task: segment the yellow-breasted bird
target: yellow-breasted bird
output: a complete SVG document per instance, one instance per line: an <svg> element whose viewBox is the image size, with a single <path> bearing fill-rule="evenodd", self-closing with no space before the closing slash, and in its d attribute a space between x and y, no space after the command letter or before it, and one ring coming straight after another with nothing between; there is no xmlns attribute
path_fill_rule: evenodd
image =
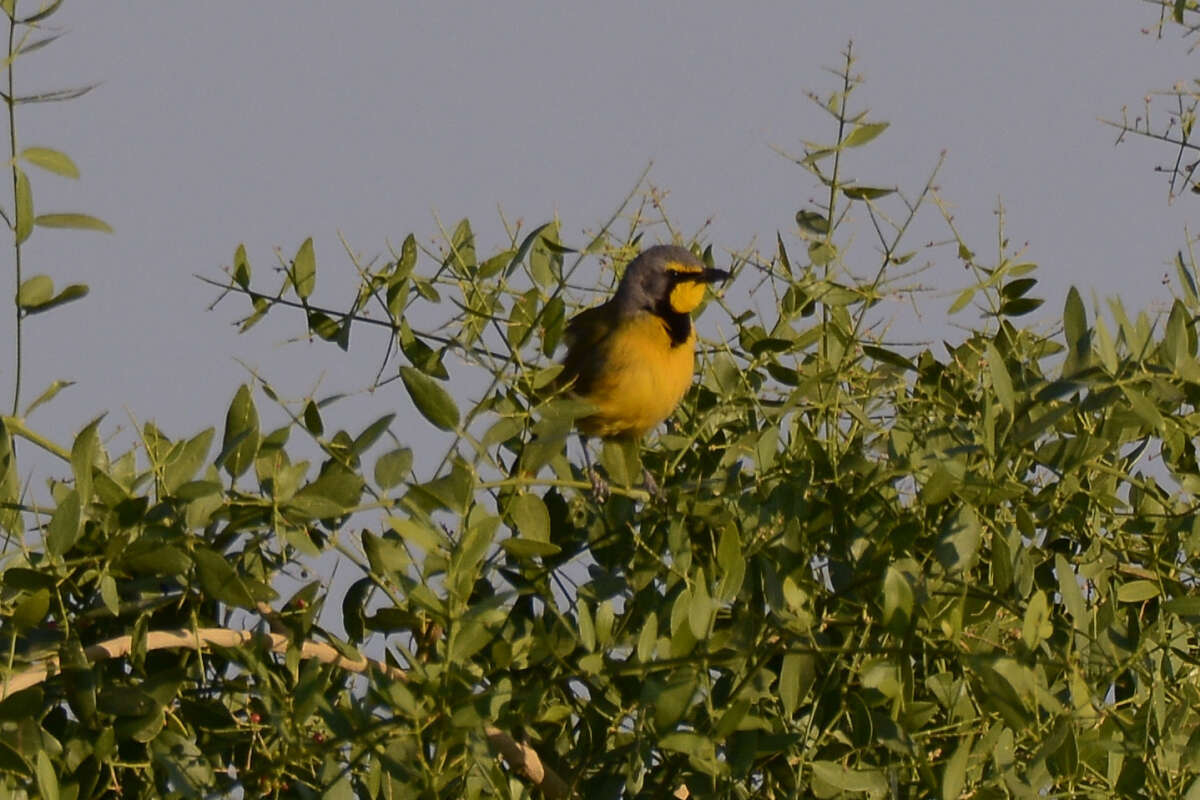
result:
<svg viewBox="0 0 1200 800"><path fill-rule="evenodd" d="M606 439L623 438L638 440L669 417L693 380L696 336L689 313L702 302L707 284L727 279L731 273L708 267L687 248L661 244L646 249L628 265L612 298L571 318L566 327L567 350L560 381L595 410L575 422L581 435ZM600 495L603 485L589 465L590 478ZM647 482L652 494L657 492L647 472Z"/></svg>

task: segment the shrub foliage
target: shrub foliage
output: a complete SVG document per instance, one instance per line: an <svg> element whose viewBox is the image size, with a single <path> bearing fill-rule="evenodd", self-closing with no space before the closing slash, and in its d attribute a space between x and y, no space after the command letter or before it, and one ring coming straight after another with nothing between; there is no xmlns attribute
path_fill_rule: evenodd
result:
<svg viewBox="0 0 1200 800"><path fill-rule="evenodd" d="M389 346L381 373L398 410L369 425L338 427L336 396L285 402L262 375L236 390L222 424L181 439L145 424L134 448L110 454L95 420L67 443L15 413L0 419L0 523L7 534L0 599L7 655L0 713L0 782L44 797L262 795L322 797L573 796L895 797L1200 796L1200 685L1196 636L1200 403L1197 265L1179 256L1178 298L1165 315L1129 314L1118 299L1090 311L1074 289L1058 314L1039 309L1035 267L1002 244L994 260L981 259L951 228L952 257L971 278L963 290L920 300L928 316L947 306L966 326L953 343L901 345L887 338L888 300L907 297L915 265L947 254L907 243L919 212L943 207L932 180L914 194L849 177L858 148L886 146L885 126L857 110L849 52L836 90L818 98L837 134L795 157L825 193L767 255L735 253L735 282L699 315L704 339L697 380L668 429L641 449L604 444L599 459L614 492L598 504L569 435L577 406L551 389L565 319L597 297L577 289L582 276L619 269L646 241L669 235L658 194L641 186L605 226L572 244L555 221L524 232L484 258L466 220L425 249L411 235L377 264L355 264L360 283L347 308L319 307L311 239L266 287L239 246L221 291L250 306L244 329L271 313L290 315L309 335L349 349L351 330L381 329ZM16 453L37 446L62 462L44 498L24 484ZM659 481L661 501L640 489L641 464ZM28 235L18 194L13 230ZM330 582L330 563L352 578Z"/></svg>

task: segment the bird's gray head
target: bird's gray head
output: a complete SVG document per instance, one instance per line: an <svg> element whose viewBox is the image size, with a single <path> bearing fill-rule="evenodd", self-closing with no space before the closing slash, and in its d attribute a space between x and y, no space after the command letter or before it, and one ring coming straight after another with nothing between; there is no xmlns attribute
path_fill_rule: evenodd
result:
<svg viewBox="0 0 1200 800"><path fill-rule="evenodd" d="M629 263L618 287L614 300L621 313L630 314L645 311L662 314L669 312L687 314L702 301L705 284L727 279L730 275L726 271L709 268L687 248L671 245L656 245L645 250Z"/></svg>

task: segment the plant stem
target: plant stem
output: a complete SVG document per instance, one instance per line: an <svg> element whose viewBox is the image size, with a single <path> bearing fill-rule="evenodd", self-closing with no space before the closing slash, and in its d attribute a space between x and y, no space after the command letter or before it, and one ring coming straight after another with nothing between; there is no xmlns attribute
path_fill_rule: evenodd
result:
<svg viewBox="0 0 1200 800"><path fill-rule="evenodd" d="M14 210L13 222L15 269L15 289L13 294L15 309L15 337L14 388L13 392L12 415L17 416L19 409L22 374L22 344L23 318L20 305L19 294L22 281L21 243L17 238L21 222L18 218L20 212L17 207L18 177L15 125L15 102L13 73L14 59L14 44L16 24L15 15L9 15L9 25L7 55L7 95L6 99L10 134L10 149Z"/></svg>

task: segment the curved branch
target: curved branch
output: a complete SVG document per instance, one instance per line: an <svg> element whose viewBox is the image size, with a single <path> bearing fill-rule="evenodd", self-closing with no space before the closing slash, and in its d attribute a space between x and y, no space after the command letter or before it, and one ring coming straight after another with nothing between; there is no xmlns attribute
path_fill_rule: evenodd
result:
<svg viewBox="0 0 1200 800"><path fill-rule="evenodd" d="M286 653L292 642L282 634L220 628L205 628L194 630L180 629L149 632L146 637L146 651L186 648L200 650L209 646L232 648L252 644L259 644L275 653ZM488 740L510 766L539 788L546 798L566 798L570 793L567 783L551 769L543 764L534 748L516 741L506 733L491 725L485 725L483 731ZM365 658L353 659L347 657L330 645L305 640L301 646L301 659L312 659L358 674L375 670L395 680L408 680L405 671L377 660ZM43 682L60 668L58 654L46 654L39 664L5 679L0 685L0 701L15 693ZM83 651L90 662L127 657L132 650L133 636L124 635L89 646Z"/></svg>

